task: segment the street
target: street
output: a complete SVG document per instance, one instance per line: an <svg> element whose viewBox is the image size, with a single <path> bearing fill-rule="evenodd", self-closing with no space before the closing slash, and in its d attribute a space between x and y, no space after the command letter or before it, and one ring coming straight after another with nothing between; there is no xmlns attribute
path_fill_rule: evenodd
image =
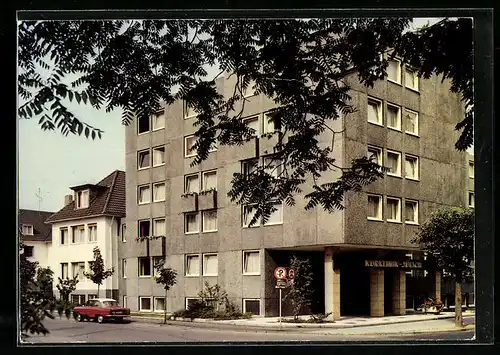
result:
<svg viewBox="0 0 500 355"><path fill-rule="evenodd" d="M98 324L94 322L86 322L78 323L71 319L61 319L57 318L53 320L49 319L45 321L47 327L50 331L49 336L34 335L26 339L25 343L62 343L95 342L99 343L118 342L252 342L275 341L322 341L342 342L347 341L365 341L369 342L382 341L399 341L406 342L418 340L446 340L451 341L472 339L474 331L443 332L438 333L402 335L394 334L369 335L357 334L348 335L336 334L327 334L319 330L287 331L283 332L275 331L228 329L218 329L214 327L202 327L179 325L164 325L133 321L125 324L111 323Z"/></svg>

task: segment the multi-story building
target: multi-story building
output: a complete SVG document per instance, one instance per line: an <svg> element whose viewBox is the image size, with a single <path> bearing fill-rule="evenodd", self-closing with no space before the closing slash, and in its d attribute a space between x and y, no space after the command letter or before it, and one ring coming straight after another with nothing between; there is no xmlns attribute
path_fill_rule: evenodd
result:
<svg viewBox="0 0 500 355"><path fill-rule="evenodd" d="M125 172L116 170L96 184L87 184L71 187L75 194L65 196L63 208L48 218L45 223L51 223L53 240L48 259L51 268L54 272L54 294L59 294L56 288L58 277L65 279L77 276L79 281L75 290L71 295L72 301L77 304L83 304L86 300L100 296L119 299L118 286L118 243L121 233L122 220L125 216ZM115 271L114 275L103 282L97 296L97 286L84 276L84 272L90 270L90 263L93 259L93 250L95 246L99 248L106 268L113 267Z"/></svg>
<svg viewBox="0 0 500 355"><path fill-rule="evenodd" d="M333 155L338 165L347 167L353 158L369 155L389 169L384 178L357 192L346 194L345 209L329 214L320 208L305 211L306 201L298 198L294 207L276 203L277 210L267 223L248 228L253 208L231 203L227 195L233 173L246 171L250 160L261 162L270 157L275 141L259 135L276 130L265 113L275 106L269 98L247 92L243 119L258 132L256 137L242 146L221 146L213 150L207 159L197 166L190 165L197 151L192 150L195 115L178 101L149 119L137 123L126 128L127 214L127 238L118 245L123 265L120 287L125 304L133 310L160 311L165 306L164 291L154 280L154 265L165 258L166 265L179 271L178 283L168 293L167 312L182 309L196 298L205 281L221 285L240 308L258 315L277 315L278 297L273 271L278 266L287 266L292 253L310 258L315 276L315 296L309 311L329 313L333 316L361 314L380 316L387 314L404 314L407 307L406 284L412 282L412 272L425 267L417 246L411 242L421 222L440 205L462 205L466 181L464 155L453 148L457 137L455 125L464 113L458 96L450 93L449 84L436 77L419 80L414 71L393 60L388 69L389 77L379 81L371 88L358 83L355 72L347 73L345 78L351 87L352 104L359 110L329 124L333 130L344 132L335 138ZM440 296L439 273L427 272L424 292ZM227 96L234 91L235 77L218 81L218 90ZM332 181L339 177L340 171L327 171L320 181ZM332 137L326 133L320 137L320 144L332 145Z"/></svg>
<svg viewBox="0 0 500 355"><path fill-rule="evenodd" d="M52 230L50 224L46 224L45 220L53 214L53 212L19 209L19 229L21 241L24 245L23 252L29 261L38 262L39 267L49 267L48 256L48 252L52 242Z"/></svg>

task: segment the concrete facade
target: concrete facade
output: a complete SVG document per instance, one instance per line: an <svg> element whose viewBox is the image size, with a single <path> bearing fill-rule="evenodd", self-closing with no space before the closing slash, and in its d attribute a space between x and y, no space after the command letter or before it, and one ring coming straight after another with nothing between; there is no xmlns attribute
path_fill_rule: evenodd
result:
<svg viewBox="0 0 500 355"><path fill-rule="evenodd" d="M420 223L440 205L461 205L466 187L466 170L463 163L464 155L453 148L458 135L454 127L464 114L459 97L449 92L449 84L436 77L420 81L418 91L406 87L404 74L399 84L386 80L377 81L373 88L367 88L358 82L354 73L345 77L352 89L350 95L357 112L329 123L332 130L345 132L335 137L333 153L338 165L346 167L353 158L367 155L368 146L382 149L382 164L386 165L388 151L400 155L400 176L388 175L358 192L348 193L345 199L345 209L330 214L319 208L305 211L306 200L298 198L294 207L283 206L282 219L274 224L249 228L242 226L242 207L231 203L227 196L233 172L241 172L242 161L271 153L275 140L264 138L254 139L241 146L219 146L201 165L191 166L192 157L185 157L185 137L195 133L194 117L186 117L182 103L178 102L164 108L165 127L138 134L137 122L126 128L126 242L119 242L118 253L126 261L127 273L119 279L120 297L131 310L159 311L164 292L161 286L156 284L153 275L140 275L139 258L165 258L165 265L178 270L178 282L168 293L167 311L183 310L190 298L196 298L204 283L219 284L227 291L231 300L244 310L249 301L259 301L259 315L275 315L278 308L278 292L274 287L273 269L285 261L275 252L292 253L298 251L314 253L321 262L323 311L337 318L341 315L341 303L348 302L346 297L342 301L343 274L350 271L337 260L346 250L359 256L360 264L364 258L404 258L408 251L418 252L418 246L411 243ZM406 273L400 269L391 281L391 290L384 292L384 269L362 267L358 270L366 277L366 295L371 316L385 315L384 297L389 295L393 302L390 309L397 314L405 314ZM197 174L202 181L204 172L216 170L216 191L203 195L184 196L186 176ZM244 109L244 118L258 117L261 134L264 127L265 112L274 106L272 101L260 95L248 96ZM152 224L155 219L165 219L165 235L152 240L139 240L139 221L148 221ZM165 183L165 200L138 204L139 187L149 185L152 190L154 183ZM139 153L164 147L164 163L138 168ZM380 100L381 125L367 122L368 98ZM217 228L208 232L202 232L201 222L204 211L217 211ZM401 123L399 130L387 127L388 105L399 106ZM376 219L368 218L368 195L379 196L382 214ZM407 109L418 114L418 131L407 134L403 114ZM203 260L213 254L217 254L217 272L204 276ZM185 232L185 214L197 213L199 229L192 232ZM405 159L417 159L417 177L405 177ZM245 272L246 258L251 252L258 252L259 264L250 272ZM226 95L234 89L234 78L218 80L218 89ZM399 201L399 217L390 222L388 199ZM405 202L417 204L413 221L406 220ZM187 275L187 256L199 257L196 270ZM340 176L340 171L327 171L318 182L333 181ZM331 145L331 135L325 134L319 137L320 144Z"/></svg>

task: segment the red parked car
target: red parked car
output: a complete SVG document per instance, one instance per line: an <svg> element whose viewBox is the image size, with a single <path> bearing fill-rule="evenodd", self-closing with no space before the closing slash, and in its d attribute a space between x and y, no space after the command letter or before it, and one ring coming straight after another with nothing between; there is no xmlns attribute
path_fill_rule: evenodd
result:
<svg viewBox="0 0 500 355"><path fill-rule="evenodd" d="M106 320L116 320L123 321L130 318L130 309L119 306L117 301L113 299L101 298L88 300L84 306L78 306L74 308L73 313L75 320L79 322L86 320L94 320L101 324Z"/></svg>

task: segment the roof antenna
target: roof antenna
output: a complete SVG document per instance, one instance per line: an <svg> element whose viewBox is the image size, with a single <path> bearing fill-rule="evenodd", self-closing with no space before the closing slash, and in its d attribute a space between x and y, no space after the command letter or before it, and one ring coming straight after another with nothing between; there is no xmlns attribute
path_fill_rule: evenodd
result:
<svg viewBox="0 0 500 355"><path fill-rule="evenodd" d="M38 199L38 211L40 214L41 210L41 203L42 199L41 190L42 189L38 188L38 193L37 191L36 196Z"/></svg>

